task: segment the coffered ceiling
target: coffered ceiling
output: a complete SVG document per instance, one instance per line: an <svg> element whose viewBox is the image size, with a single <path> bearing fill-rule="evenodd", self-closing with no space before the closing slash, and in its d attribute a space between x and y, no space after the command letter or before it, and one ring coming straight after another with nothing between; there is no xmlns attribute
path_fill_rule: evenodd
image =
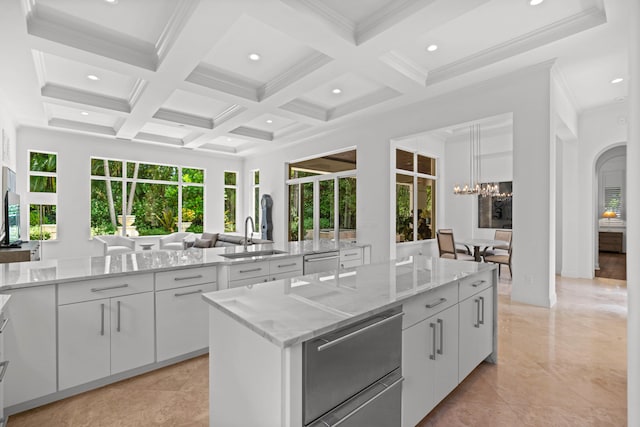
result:
<svg viewBox="0 0 640 427"><path fill-rule="evenodd" d="M557 57L557 67L578 110L618 101L626 95L626 0L548 0L534 7L526 0L62 0L2 0L0 19L0 49L3 65L0 69L0 90L18 123L69 130L184 149L241 156L295 142L369 114L384 112L530 65ZM623 83L610 84L614 77L624 77Z"/></svg>

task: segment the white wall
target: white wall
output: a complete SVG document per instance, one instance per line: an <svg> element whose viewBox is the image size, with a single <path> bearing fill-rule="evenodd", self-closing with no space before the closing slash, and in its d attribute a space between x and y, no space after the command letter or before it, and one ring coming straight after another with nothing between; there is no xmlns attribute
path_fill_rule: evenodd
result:
<svg viewBox="0 0 640 427"><path fill-rule="evenodd" d="M58 175L57 240L43 242L43 258L70 258L89 255L102 255L99 244L90 240L90 157L99 157L185 166L205 169L205 218L204 229L213 232L222 231L224 226L224 193L223 187L225 170L238 170L238 188L243 189L242 160L231 158L214 157L186 150L179 150L148 144L136 143L69 132L28 127L22 127L17 130L17 190L21 197L22 211L21 222L22 226L21 235L28 236L28 208L29 204L28 183L28 150L40 150L58 153Z"/></svg>
<svg viewBox="0 0 640 427"><path fill-rule="evenodd" d="M286 198L284 182L284 162L354 145L358 147L358 223L357 230L359 243L372 244L372 261L388 259L390 255L390 230L389 193L390 179L389 140L501 114L513 113L513 136L514 152L513 169L514 193L527 196L514 199L514 243L522 242L514 256L513 299L548 307L554 302L550 294L550 262L547 255L552 243L550 236L541 236L541 232L549 229L549 192L543 190L549 188L550 124L550 62L532 67L424 102L405 107L386 114L359 119L349 125L325 134L307 139L292 146L247 158L244 170L261 169L261 191L272 195L274 202L274 232L281 240L286 237ZM527 244L536 241L537 245Z"/></svg>

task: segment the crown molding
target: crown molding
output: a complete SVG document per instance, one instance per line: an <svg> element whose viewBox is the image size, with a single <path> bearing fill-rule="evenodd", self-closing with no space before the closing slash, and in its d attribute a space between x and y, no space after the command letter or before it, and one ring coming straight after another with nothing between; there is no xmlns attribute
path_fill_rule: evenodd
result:
<svg viewBox="0 0 640 427"><path fill-rule="evenodd" d="M138 132L134 137L134 139L165 144L176 146L182 146L184 143L182 139L169 137L166 136L143 132Z"/></svg>
<svg viewBox="0 0 640 427"><path fill-rule="evenodd" d="M257 129L244 126L240 126L228 132L233 134L260 140L268 141L272 141L274 137L273 133L271 132L264 131Z"/></svg>
<svg viewBox="0 0 640 427"><path fill-rule="evenodd" d="M259 85L254 82L209 66L199 65L194 70L187 78L186 81L205 87L241 97L253 101L259 101L258 96L258 89Z"/></svg>
<svg viewBox="0 0 640 427"><path fill-rule="evenodd" d="M198 1L190 0L178 0L176 8L174 12L165 26L155 46L155 49L159 62L162 62L185 26L197 6Z"/></svg>
<svg viewBox="0 0 640 427"><path fill-rule="evenodd" d="M153 71L157 70L158 60L154 45L96 24L90 23L43 5L35 5L27 17L27 32L31 35L43 38L51 41L113 59Z"/></svg>
<svg viewBox="0 0 640 427"><path fill-rule="evenodd" d="M199 152L200 151L221 152L227 153L236 154L237 152L236 148L219 145L210 143L206 143L196 148Z"/></svg>
<svg viewBox="0 0 640 427"><path fill-rule="evenodd" d="M274 94L323 66L332 61L332 58L319 52L315 52L292 66L287 68L284 72L279 74L277 77L260 87L257 92L258 101L261 101Z"/></svg>
<svg viewBox="0 0 640 427"><path fill-rule="evenodd" d="M41 88L45 86L47 82L47 76L45 62L44 53L40 51L32 50L35 71L38 79L39 84Z"/></svg>
<svg viewBox="0 0 640 427"><path fill-rule="evenodd" d="M311 127L310 125L303 123L292 123L280 129L274 133L274 139L278 139L285 138L297 133L305 130Z"/></svg>
<svg viewBox="0 0 640 427"><path fill-rule="evenodd" d="M132 112L130 106L127 100L106 96L51 83L47 83L41 90L41 95L46 98L60 99L78 104L89 105L105 109L118 111L128 113Z"/></svg>
<svg viewBox="0 0 640 427"><path fill-rule="evenodd" d="M80 131L112 136L116 136L116 130L111 127L107 126L98 125L70 120L57 118L53 118L48 121L49 126Z"/></svg>
<svg viewBox="0 0 640 427"><path fill-rule="evenodd" d="M160 108L153 116L153 118L182 124L211 130L214 126L214 123L212 119L172 110Z"/></svg>
<svg viewBox="0 0 640 427"><path fill-rule="evenodd" d="M332 26L335 30L336 34L350 42L355 44L355 37L356 27L355 23L330 7L320 0L282 0L298 10L301 7L312 13L314 15Z"/></svg>
<svg viewBox="0 0 640 427"><path fill-rule="evenodd" d="M215 117L213 119L213 126L214 128L229 120L245 111L246 109L245 107L235 104L226 109Z"/></svg>
<svg viewBox="0 0 640 427"><path fill-rule="evenodd" d="M401 95L400 93L393 89L386 87L341 105L327 111L328 121L333 120L380 103Z"/></svg>
<svg viewBox="0 0 640 427"><path fill-rule="evenodd" d="M425 7L434 2L434 0L396 0L387 3L356 25L355 36L356 45L359 45L381 33L412 13L418 7Z"/></svg>
<svg viewBox="0 0 640 427"><path fill-rule="evenodd" d="M147 81L142 79L138 78L134 84L129 96L128 101L130 108L133 108L137 103L147 86Z"/></svg>
<svg viewBox="0 0 640 427"><path fill-rule="evenodd" d="M461 75L542 46L599 25L606 23L606 13L595 6L579 13L570 16L543 27L494 46L430 71L427 81L427 85L432 85Z"/></svg>
<svg viewBox="0 0 640 427"><path fill-rule="evenodd" d="M385 63L393 69L419 84L425 88L428 75L428 71L424 69L418 64L399 52L395 51L390 51L380 57L380 60Z"/></svg>
<svg viewBox="0 0 640 427"><path fill-rule="evenodd" d="M327 110L317 105L305 100L299 99L294 99L288 103L280 106L280 108L291 112L309 117L315 119L323 121L328 121Z"/></svg>

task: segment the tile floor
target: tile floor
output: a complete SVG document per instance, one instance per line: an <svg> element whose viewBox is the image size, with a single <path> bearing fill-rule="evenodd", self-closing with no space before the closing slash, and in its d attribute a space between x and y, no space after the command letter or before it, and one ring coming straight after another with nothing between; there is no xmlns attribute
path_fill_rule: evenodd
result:
<svg viewBox="0 0 640 427"><path fill-rule="evenodd" d="M626 282L608 279L584 280L559 278L557 284L558 304L550 310L509 301L510 279L505 269L499 284L499 361L497 365L483 364L421 422L420 427L445 426L555 426L626 426ZM208 426L208 358L204 356L10 417L8 427L107 426Z"/></svg>

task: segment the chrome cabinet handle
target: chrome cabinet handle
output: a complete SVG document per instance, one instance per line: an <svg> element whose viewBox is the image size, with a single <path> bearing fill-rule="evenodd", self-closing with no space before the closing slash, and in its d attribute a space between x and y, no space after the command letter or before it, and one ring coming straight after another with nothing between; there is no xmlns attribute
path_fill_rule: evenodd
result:
<svg viewBox="0 0 640 427"><path fill-rule="evenodd" d="M116 331L119 332L120 332L121 328L120 326L121 316L121 301L117 301L117 326Z"/></svg>
<svg viewBox="0 0 640 427"><path fill-rule="evenodd" d="M5 317L1 326L0 327L0 332L1 334L4 330L9 320L9 318L7 317Z"/></svg>
<svg viewBox="0 0 640 427"><path fill-rule="evenodd" d="M287 264L277 265L277 268L282 268L291 266L295 266L298 264L296 263L289 263L291 264Z"/></svg>
<svg viewBox="0 0 640 427"><path fill-rule="evenodd" d="M348 340L353 337L361 334L368 330L373 328L384 324L399 317L404 315L404 312L400 312L389 317L387 317L377 322L343 336L331 341L329 341L324 344L320 345L317 349L317 351L323 351L340 343Z"/></svg>
<svg viewBox="0 0 640 427"><path fill-rule="evenodd" d="M482 297L479 297L481 303L482 309L481 311L482 313L478 323L480 324L484 324L484 308L485 306L484 301L484 297L480 296Z"/></svg>
<svg viewBox="0 0 640 427"><path fill-rule="evenodd" d="M430 323L430 327L432 331L432 353L430 353L429 358L432 360L436 360L436 324L434 323Z"/></svg>
<svg viewBox="0 0 640 427"><path fill-rule="evenodd" d="M183 296L190 295L198 293L202 293L202 290L200 289L192 291L191 291L179 293L175 293L174 295L175 297L179 297Z"/></svg>
<svg viewBox="0 0 640 427"><path fill-rule="evenodd" d="M101 336L104 336L105 328L104 319L105 309L105 305L103 302L101 305Z"/></svg>
<svg viewBox="0 0 640 427"><path fill-rule="evenodd" d="M188 280L193 279L198 279L203 277L200 273L199 275L183 277L176 277L175 276L174 281Z"/></svg>
<svg viewBox="0 0 640 427"><path fill-rule="evenodd" d="M479 328L480 323L480 303L479 299L474 299L474 303L475 303L477 309L476 314L476 322L474 323L474 327Z"/></svg>
<svg viewBox="0 0 640 427"><path fill-rule="evenodd" d="M343 258L344 257L359 256L361 254L359 253L347 253L343 254Z"/></svg>
<svg viewBox="0 0 640 427"><path fill-rule="evenodd" d="M436 302L425 305L426 308L432 308L437 306L447 301L447 299L443 297L444 298L441 298Z"/></svg>
<svg viewBox="0 0 640 427"><path fill-rule="evenodd" d="M258 268L251 269L245 270L240 270L239 273L244 273L260 271L262 270L262 267L260 267Z"/></svg>
<svg viewBox="0 0 640 427"><path fill-rule="evenodd" d="M478 281L477 281L471 284L472 287L478 287L487 282L484 280L480 280Z"/></svg>
<svg viewBox="0 0 640 427"><path fill-rule="evenodd" d="M440 328L440 338L439 343L440 347L437 351L438 354L442 355L443 353L443 331L444 333L443 319L437 319L437 323L439 324Z"/></svg>
<svg viewBox="0 0 640 427"><path fill-rule="evenodd" d="M2 382L6 373L8 366L9 362L8 360L0 363L1 370L0 373L0 383Z"/></svg>
<svg viewBox="0 0 640 427"><path fill-rule="evenodd" d="M106 287L96 288L91 288L91 292L97 292L115 289L124 288L126 288L130 285L126 284L121 284L123 285L118 285Z"/></svg>
<svg viewBox="0 0 640 427"><path fill-rule="evenodd" d="M326 256L328 257L324 257L307 259L303 260L306 262L317 262L321 261L337 259L339 257L337 256Z"/></svg>

